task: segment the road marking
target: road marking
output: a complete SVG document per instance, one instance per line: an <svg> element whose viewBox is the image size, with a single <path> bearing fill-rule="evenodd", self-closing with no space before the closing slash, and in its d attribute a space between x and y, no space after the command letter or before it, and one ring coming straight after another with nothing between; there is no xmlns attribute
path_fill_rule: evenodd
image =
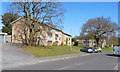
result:
<svg viewBox="0 0 120 72"><path fill-rule="evenodd" d="M43 62L51 61L60 60L68 59L77 57L79 56L71 56L73 57L69 57L59 58L47 60L41 60L39 61L40 63Z"/></svg>
<svg viewBox="0 0 120 72"><path fill-rule="evenodd" d="M80 55L83 56L87 56L91 54L86 54L84 55Z"/></svg>
<svg viewBox="0 0 120 72"><path fill-rule="evenodd" d="M39 60L41 61L37 61L40 63L49 61L51 60Z"/></svg>
<svg viewBox="0 0 120 72"><path fill-rule="evenodd" d="M118 67L120 63L119 61L118 63L114 68L113 70L118 70Z"/></svg>
<svg viewBox="0 0 120 72"><path fill-rule="evenodd" d="M113 70L118 70L118 63L114 68Z"/></svg>
<svg viewBox="0 0 120 72"><path fill-rule="evenodd" d="M43 60L39 60L27 63L23 63L24 66L25 64L28 65L35 64L39 62L40 63L52 61L63 60L67 59L74 58L82 56L95 55L93 54L86 54L82 55L72 56L71 57L69 56L62 58L51 59ZM77 64L75 65L79 65L81 64ZM9 67L8 66L8 68L9 68ZM64 68L63 67L63 69L64 69Z"/></svg>
<svg viewBox="0 0 120 72"><path fill-rule="evenodd" d="M51 61L60 60L68 59L77 57L81 56L85 56L92 55L94 54L85 54L83 55L75 56L71 56L70 58L70 56L62 58L51 59L47 60L42 60L38 61L39 63Z"/></svg>
<svg viewBox="0 0 120 72"><path fill-rule="evenodd" d="M83 63L80 63L69 65L68 66L57 69L58 70L70 69L71 68L77 66L83 65L87 63L88 62L84 63L86 62L81 62Z"/></svg>

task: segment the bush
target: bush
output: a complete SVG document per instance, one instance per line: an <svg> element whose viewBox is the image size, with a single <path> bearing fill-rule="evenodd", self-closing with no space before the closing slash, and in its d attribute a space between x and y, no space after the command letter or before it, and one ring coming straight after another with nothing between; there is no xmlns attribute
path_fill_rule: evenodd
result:
<svg viewBox="0 0 120 72"><path fill-rule="evenodd" d="M65 44L61 43L60 46L63 46Z"/></svg>
<svg viewBox="0 0 120 72"><path fill-rule="evenodd" d="M78 46L78 42L76 41L74 44L74 46Z"/></svg>
<svg viewBox="0 0 120 72"><path fill-rule="evenodd" d="M110 47L106 45L105 48L109 48Z"/></svg>
<svg viewBox="0 0 120 72"><path fill-rule="evenodd" d="M59 45L55 42L54 41L53 46L57 46Z"/></svg>

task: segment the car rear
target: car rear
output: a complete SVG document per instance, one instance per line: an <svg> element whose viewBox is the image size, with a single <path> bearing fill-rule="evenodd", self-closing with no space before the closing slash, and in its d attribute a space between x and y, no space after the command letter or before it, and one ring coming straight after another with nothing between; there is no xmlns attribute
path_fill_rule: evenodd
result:
<svg viewBox="0 0 120 72"><path fill-rule="evenodd" d="M92 48L94 53L98 53L99 52L96 48Z"/></svg>
<svg viewBox="0 0 120 72"><path fill-rule="evenodd" d="M87 51L89 53L93 53L93 49L92 48L88 48Z"/></svg>
<svg viewBox="0 0 120 72"><path fill-rule="evenodd" d="M114 55L120 55L120 46L115 46L117 47L114 47L113 51L114 53Z"/></svg>

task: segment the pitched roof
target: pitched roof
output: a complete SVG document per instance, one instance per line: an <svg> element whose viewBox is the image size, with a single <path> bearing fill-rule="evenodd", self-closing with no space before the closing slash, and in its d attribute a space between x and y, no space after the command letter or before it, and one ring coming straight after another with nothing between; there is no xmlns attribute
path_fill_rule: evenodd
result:
<svg viewBox="0 0 120 72"><path fill-rule="evenodd" d="M18 21L24 17L25 16L22 16L17 19L11 22L10 24L12 24Z"/></svg>
<svg viewBox="0 0 120 72"><path fill-rule="evenodd" d="M54 27L47 24L42 24L52 28L53 29L61 32L66 35L71 37L71 35L66 33L59 29ZM13 24L23 18L25 16L22 16L12 22L9 24Z"/></svg>

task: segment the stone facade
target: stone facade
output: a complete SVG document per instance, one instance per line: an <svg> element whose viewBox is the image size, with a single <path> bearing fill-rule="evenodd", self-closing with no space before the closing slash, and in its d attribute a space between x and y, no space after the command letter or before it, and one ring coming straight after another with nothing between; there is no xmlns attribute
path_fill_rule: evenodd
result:
<svg viewBox="0 0 120 72"><path fill-rule="evenodd" d="M44 25L46 28L46 30L43 29L42 31L38 33L36 37L37 37L37 42L36 43L40 45L46 45L44 46L51 45L69 45L70 47L72 39L71 35L67 34L60 30L56 28L50 26L46 24L40 24L42 25L40 25L37 21L37 25L38 24L36 28L41 28L42 30L43 26ZM12 25L12 42L15 43L22 43L21 39L21 35L24 40L24 36L25 37L23 33L26 32L27 32L27 35L26 36L30 35L29 34L29 32L25 26L24 23L25 20L24 17L21 17L11 23ZM24 32L22 31L25 30Z"/></svg>
<svg viewBox="0 0 120 72"><path fill-rule="evenodd" d="M77 40L79 45L83 46L96 47L96 45L97 45L95 40L93 39L87 39L89 40L83 39L79 39L81 40ZM99 43L101 47L105 47L106 45L106 40L104 39L99 42Z"/></svg>

